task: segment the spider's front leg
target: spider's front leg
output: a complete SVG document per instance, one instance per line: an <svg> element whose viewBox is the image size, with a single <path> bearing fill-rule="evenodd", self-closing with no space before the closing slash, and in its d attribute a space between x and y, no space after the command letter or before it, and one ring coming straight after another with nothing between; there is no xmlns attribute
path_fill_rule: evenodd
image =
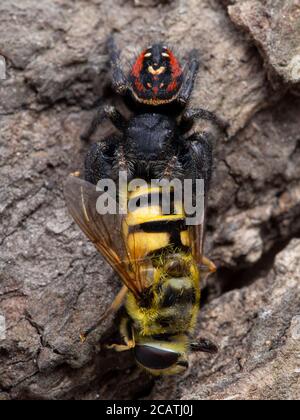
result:
<svg viewBox="0 0 300 420"><path fill-rule="evenodd" d="M112 151L117 144L117 139L112 137L107 139L103 142L93 144L87 154L85 160L85 180L95 185L99 182L99 180L108 178L112 172L113 158L113 151Z"/></svg>
<svg viewBox="0 0 300 420"><path fill-rule="evenodd" d="M186 107L190 99L198 72L200 66L200 62L198 58L198 54L197 50L192 50L189 55L189 60L185 74L184 80L178 96L177 101L182 108Z"/></svg>
<svg viewBox="0 0 300 420"><path fill-rule="evenodd" d="M111 179L118 183L120 172L126 172L129 179L132 177L134 171L135 163L133 157L128 154L125 146L121 137L116 136L114 137L110 137L99 143L94 144L90 149L86 157L85 164L85 180L95 185L102 179Z"/></svg>
<svg viewBox="0 0 300 420"><path fill-rule="evenodd" d="M183 180L184 178L184 170L181 162L180 161L179 156L176 154L172 155L170 155L163 164L157 164L156 162L152 169L155 179L163 180L171 180L169 181L176 179Z"/></svg>
<svg viewBox="0 0 300 420"><path fill-rule="evenodd" d="M115 36L111 35L108 40L107 45L112 71L112 85L114 90L119 94L124 95L128 92L129 88L129 83L127 78L122 68L120 57L120 52L117 47L115 41L114 37Z"/></svg>
<svg viewBox="0 0 300 420"><path fill-rule="evenodd" d="M187 133L193 126L196 120L201 119L213 122L215 124L221 129L225 132L229 125L228 122L219 117L214 113L210 111L200 108L196 109L190 109L186 110L182 116L180 123L180 127L181 133Z"/></svg>
<svg viewBox="0 0 300 420"><path fill-rule="evenodd" d="M195 133L186 140L187 144L187 150L182 159L184 171L185 171L184 176L185 179L192 179L193 181L200 180L204 180L205 189L205 193L207 193L209 189L210 184L212 175L213 161L213 148L211 138L208 133Z"/></svg>
<svg viewBox="0 0 300 420"><path fill-rule="evenodd" d="M127 121L119 111L113 106L106 106L99 109L96 113L86 130L82 133L81 138L84 141L88 141L98 128L105 119L109 119L119 131L123 131L127 125Z"/></svg>

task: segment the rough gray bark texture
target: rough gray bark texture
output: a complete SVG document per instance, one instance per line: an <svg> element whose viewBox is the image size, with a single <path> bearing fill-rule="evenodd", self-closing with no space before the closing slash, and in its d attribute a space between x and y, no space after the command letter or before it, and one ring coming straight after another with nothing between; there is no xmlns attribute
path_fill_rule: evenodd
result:
<svg viewBox="0 0 300 420"><path fill-rule="evenodd" d="M176 399L300 399L300 393L300 235L300 21L300 6L297 0L186 1L124 0L75 0L2 0L0 6L0 54L7 59L7 78L0 86L0 399L91 399L171 398ZM191 359L191 370L182 378L154 380L136 368L131 356L101 351L98 339L105 341L115 334L116 328L111 319L103 324L97 336L82 346L78 341L78 333L95 321L111 302L119 286L117 278L70 219L63 199L62 185L69 172L81 168L86 148L79 142L79 135L91 117L97 103L115 101L109 86L109 76L105 42L112 29L123 52L124 64L141 47L160 38L174 44L183 56L188 49L199 48L202 66L192 103L215 111L230 122L227 138L216 132L215 171L208 212L207 253L219 266L219 273L207 286L197 334L214 339L221 347L216 357L194 355ZM107 124L94 138L104 137L111 128Z"/></svg>

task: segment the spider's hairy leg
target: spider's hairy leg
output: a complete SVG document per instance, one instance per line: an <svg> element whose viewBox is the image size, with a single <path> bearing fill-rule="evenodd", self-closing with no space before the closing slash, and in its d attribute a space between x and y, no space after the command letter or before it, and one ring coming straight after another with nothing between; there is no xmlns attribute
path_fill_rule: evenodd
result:
<svg viewBox="0 0 300 420"><path fill-rule="evenodd" d="M212 175L213 161L213 149L211 136L207 133L195 133L185 140L188 144L188 149L186 153L183 158L185 173L185 179L204 180L205 188L205 192L208 192Z"/></svg>
<svg viewBox="0 0 300 420"><path fill-rule="evenodd" d="M93 144L87 154L85 160L85 180L90 183L96 185L102 179L110 178L112 170L113 162L113 155L115 150L118 146L120 139L117 137L109 137L104 141L97 143Z"/></svg>
<svg viewBox="0 0 300 420"><path fill-rule="evenodd" d="M197 50L192 50L189 55L189 63L188 61L185 77L180 91L178 96L177 101L181 106L185 107L188 103L192 93L200 65L200 62L198 58L198 54Z"/></svg>
<svg viewBox="0 0 300 420"><path fill-rule="evenodd" d="M126 151L126 147L124 147L123 140L121 137L116 136L108 138L101 142L93 144L86 156L85 163L85 180L95 185L102 179L113 179L116 183L119 179L120 172L127 172L128 178L131 178L134 171L135 163L134 157L129 155Z"/></svg>
<svg viewBox="0 0 300 420"><path fill-rule="evenodd" d="M183 179L184 177L184 171L182 165L178 156L174 155L165 161L164 165L160 164L156 164L154 168L153 167L153 171L155 178L160 179L166 179L172 181L170 180L177 179Z"/></svg>
<svg viewBox="0 0 300 420"><path fill-rule="evenodd" d="M118 94L125 95L129 89L129 85L128 80L122 68L120 57L120 52L117 47L115 41L114 35L111 35L108 39L107 44L107 48L109 55L112 71L112 84L113 88Z"/></svg>
<svg viewBox="0 0 300 420"><path fill-rule="evenodd" d="M115 126L118 130L122 131L126 128L127 124L127 120L123 116L115 107L111 106L106 106L98 109L90 124L81 136L81 140L88 141L95 132L100 124L106 119L109 119Z"/></svg>
<svg viewBox="0 0 300 420"><path fill-rule="evenodd" d="M111 177L113 179L118 179L120 172L126 172L127 174L128 179L131 180L132 176L135 171L135 166L136 162L133 156L129 155L126 149L126 145L122 142L115 150L113 163Z"/></svg>
<svg viewBox="0 0 300 420"><path fill-rule="evenodd" d="M214 113L210 111L200 108L196 109L189 109L185 111L181 119L180 124L180 129L182 133L185 133L189 131L193 126L196 120L201 119L213 122L214 123L221 129L225 131L228 127L228 122L219 117Z"/></svg>

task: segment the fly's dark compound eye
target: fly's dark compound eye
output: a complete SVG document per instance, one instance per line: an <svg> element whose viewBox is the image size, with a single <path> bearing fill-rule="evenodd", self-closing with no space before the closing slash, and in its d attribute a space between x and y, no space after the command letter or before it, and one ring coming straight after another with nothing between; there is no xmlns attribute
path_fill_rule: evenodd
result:
<svg viewBox="0 0 300 420"><path fill-rule="evenodd" d="M169 368L177 363L180 356L178 353L153 347L151 346L144 345L140 346L135 346L135 357L137 362L144 367L149 369L158 370L163 370Z"/></svg>

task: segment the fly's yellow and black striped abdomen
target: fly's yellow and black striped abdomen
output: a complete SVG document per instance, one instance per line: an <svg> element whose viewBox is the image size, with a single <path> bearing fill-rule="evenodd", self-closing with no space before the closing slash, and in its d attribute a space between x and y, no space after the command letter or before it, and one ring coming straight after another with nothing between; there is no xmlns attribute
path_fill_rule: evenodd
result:
<svg viewBox="0 0 300 420"><path fill-rule="evenodd" d="M189 246L189 240L182 203L180 202L177 203L171 202L171 210L172 214L164 215L161 204L161 199L155 200L156 196L161 196L161 189L157 187L153 188L149 188L145 189L141 189L137 192L131 194L129 198L129 209L132 202L139 204L137 208L128 214L124 222L124 235L126 239L129 252L135 259L142 259L155 251L164 249L171 245L180 248L184 246ZM148 205L151 201L151 196L154 197L155 205Z"/></svg>
<svg viewBox="0 0 300 420"><path fill-rule="evenodd" d="M166 192L157 187L153 188L147 186L129 195L129 213L123 214L124 203L122 191L119 191L119 199L116 205L121 204L122 213L100 213L97 206L107 200L105 193L99 192L95 186L75 176L70 176L66 182L65 194L69 209L76 222L106 260L118 274L124 285L110 309L116 311L126 295L125 312L120 325L120 331L124 344L117 344L110 346L118 351L133 350L136 362L153 375L182 373L188 366L188 354L190 350L190 337L193 332L199 307L200 295L200 273L205 275L205 266L209 272L214 272L214 264L202 256L203 234L203 225L188 227L182 202L175 198L175 192L171 198L171 209L167 212L161 201ZM149 203L149 194L157 198ZM131 206L135 200L140 204L136 207ZM94 326L87 330L87 334L94 330ZM199 271L198 264L204 266Z"/></svg>
<svg viewBox="0 0 300 420"><path fill-rule="evenodd" d="M189 234L182 202L172 201L170 214L163 214L161 202L154 200L155 204L151 205L150 194L160 195L162 191L158 188L149 188L137 191L129 196L129 203L133 200L140 205L134 210L129 212L123 223L124 234L131 260L139 260L139 266L144 266L144 277L146 271L148 278L148 287L145 291L143 300L137 300L132 294L128 295L126 307L129 315L142 336L147 336L163 334L185 334L193 328L195 324L200 300L199 271L192 254Z"/></svg>

